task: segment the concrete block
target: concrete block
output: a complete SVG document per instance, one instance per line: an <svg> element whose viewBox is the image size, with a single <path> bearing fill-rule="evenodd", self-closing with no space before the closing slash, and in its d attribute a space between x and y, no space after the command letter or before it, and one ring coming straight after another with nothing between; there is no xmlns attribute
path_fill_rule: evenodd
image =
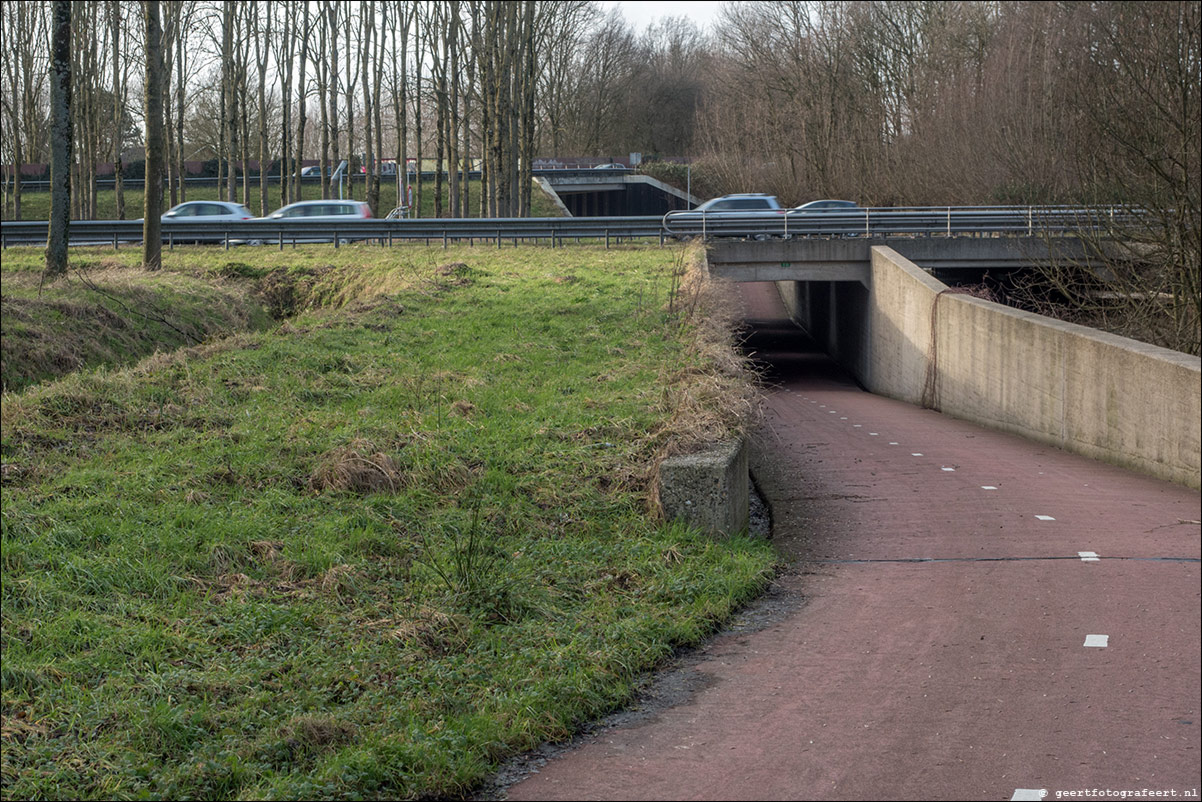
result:
<svg viewBox="0 0 1202 802"><path fill-rule="evenodd" d="M701 453L671 457L662 463L660 469L660 500L666 519L684 521L714 535L727 536L746 530L748 523L748 456L745 442L741 439L719 444Z"/></svg>

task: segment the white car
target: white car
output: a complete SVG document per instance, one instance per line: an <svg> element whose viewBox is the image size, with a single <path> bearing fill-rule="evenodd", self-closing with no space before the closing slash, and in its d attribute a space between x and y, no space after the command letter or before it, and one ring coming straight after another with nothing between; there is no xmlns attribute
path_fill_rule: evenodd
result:
<svg viewBox="0 0 1202 802"><path fill-rule="evenodd" d="M333 242L333 237L321 231L323 223L349 223L365 220L373 217L369 205L363 202L350 200L328 199L297 202L283 207L260 221L286 223L290 231L295 223L297 234L288 233L284 235L285 239L292 242ZM352 241L356 238L340 235L340 241Z"/></svg>
<svg viewBox="0 0 1202 802"><path fill-rule="evenodd" d="M296 202L281 208L264 219L273 221L282 220L303 220L307 222L348 222L357 219L372 218L370 207L364 202L349 200L329 199L327 200L313 200Z"/></svg>
<svg viewBox="0 0 1202 802"><path fill-rule="evenodd" d="M224 232L215 231L210 235L197 235L194 231L187 233L172 231L186 226L190 228L198 224L203 225L245 221L255 219L254 215L245 205L221 201L190 201L175 206L161 216L163 238L173 243L188 242L219 242L225 238Z"/></svg>
<svg viewBox="0 0 1202 802"><path fill-rule="evenodd" d="M177 205L162 215L161 219L162 223L181 222L207 222L212 221L223 222L254 219L254 215L247 207L241 204L219 201L191 201Z"/></svg>
<svg viewBox="0 0 1202 802"><path fill-rule="evenodd" d="M711 236L732 236L721 229L729 232L732 224L738 225L742 221L759 221L775 215L785 215L786 210L775 196L759 193L743 193L721 196L710 200L692 209L670 211L662 218L665 232L679 239L688 238L705 230L710 226L715 226L719 230L706 232Z"/></svg>

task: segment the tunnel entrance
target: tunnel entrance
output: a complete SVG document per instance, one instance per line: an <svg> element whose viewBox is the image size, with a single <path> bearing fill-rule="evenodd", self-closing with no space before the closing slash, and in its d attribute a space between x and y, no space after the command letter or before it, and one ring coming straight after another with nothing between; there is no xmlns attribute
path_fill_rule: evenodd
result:
<svg viewBox="0 0 1202 802"><path fill-rule="evenodd" d="M544 189L557 196L573 217L622 216L662 216L668 212L697 205L696 199L674 187L645 175L608 175L596 176L575 174L563 176L544 176Z"/></svg>

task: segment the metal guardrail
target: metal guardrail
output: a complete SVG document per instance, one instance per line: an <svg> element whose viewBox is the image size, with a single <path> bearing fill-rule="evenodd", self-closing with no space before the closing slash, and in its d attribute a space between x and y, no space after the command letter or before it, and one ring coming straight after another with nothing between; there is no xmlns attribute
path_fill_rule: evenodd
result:
<svg viewBox="0 0 1202 802"><path fill-rule="evenodd" d="M163 242L169 245L196 241L230 244L276 244L280 247L309 242L332 242L336 245L354 241L377 241L383 244L416 240L450 242L474 240L502 242L512 240L549 240L554 247L561 240L590 238L605 240L639 238L664 238L659 217L569 218L362 219L316 224L299 220L254 220L223 223L164 222L162 229ZM72 245L119 245L142 241L142 221L71 221L68 236ZM46 243L48 225L46 221L0 223L0 239L3 247Z"/></svg>
<svg viewBox="0 0 1202 802"><path fill-rule="evenodd" d="M811 236L946 236L1068 234L1086 231L1101 231L1140 223L1144 217L1139 211L1117 207L1070 207L1003 206L999 207L892 207L813 212L790 210L739 213L684 210L669 212L661 219L665 234L673 237L698 236L704 238L734 236L806 237Z"/></svg>
<svg viewBox="0 0 1202 802"><path fill-rule="evenodd" d="M378 241L385 244L409 240L440 240L444 243L465 240L549 240L554 247L560 240L588 238L603 239L664 238L779 237L1011 236L1064 235L1138 225L1143 218L1137 210L1055 207L927 207L915 208L865 209L825 213L775 212L730 214L680 211L657 217L475 218L357 219L334 223L263 219L223 223L170 222L162 225L163 242L167 244L202 241L230 244L249 243L285 245L312 242ZM139 243L143 232L141 221L71 221L69 232L72 245ZM45 243L47 234L46 221L0 223L2 246Z"/></svg>

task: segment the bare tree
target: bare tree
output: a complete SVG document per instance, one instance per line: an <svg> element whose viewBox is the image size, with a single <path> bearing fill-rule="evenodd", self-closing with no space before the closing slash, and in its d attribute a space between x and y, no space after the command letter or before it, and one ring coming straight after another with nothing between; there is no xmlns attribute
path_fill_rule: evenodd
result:
<svg viewBox="0 0 1202 802"><path fill-rule="evenodd" d="M146 146L143 239L143 268L149 270L161 269L161 223L163 188L164 135L163 126L163 85L165 81L162 53L162 33L159 0L143 0L146 63L145 74L145 114Z"/></svg>
<svg viewBox="0 0 1202 802"><path fill-rule="evenodd" d="M0 95L9 129L3 141L10 149L8 153L11 170L11 186L7 188L10 197L13 219L22 220L22 169L26 163L37 163L45 152L41 135L47 128L44 97L45 82L49 74L47 52L43 43L47 41L47 22L44 4L24 3L7 3L0 7L3 28L5 32L3 65L6 88Z"/></svg>
<svg viewBox="0 0 1202 802"><path fill-rule="evenodd" d="M293 163L292 167L293 173L294 200L299 201L301 197L301 177L307 119L307 99L309 90L306 81L306 66L309 56L312 28L307 1L299 4L300 19L298 29L300 38L299 51L299 73L297 87L298 113Z"/></svg>
<svg viewBox="0 0 1202 802"><path fill-rule="evenodd" d="M268 110L267 71L270 42L272 38L272 26L274 18L273 3L269 0L263 6L263 19L260 28L258 4L251 4L251 14L250 29L255 32L255 54L258 73L258 121L259 201L260 214L266 216L269 211L269 184L270 158L268 140Z"/></svg>
<svg viewBox="0 0 1202 802"><path fill-rule="evenodd" d="M127 87L125 62L122 58L121 42L123 29L121 14L121 5L119 0L111 0L107 3L112 52L111 54L113 89L113 116L112 155L114 167L114 184L117 220L125 220L124 177L124 167L123 156L126 113Z"/></svg>
<svg viewBox="0 0 1202 802"><path fill-rule="evenodd" d="M67 0L56 0L52 3L51 42L51 205L44 275L45 280L52 280L66 273L70 214L70 187L69 174L73 139L71 111L72 100L71 49L72 3Z"/></svg>
<svg viewBox="0 0 1202 802"><path fill-rule="evenodd" d="M296 48L294 3L286 1L279 4L283 18L281 22L281 33L274 56L281 72L281 116L279 152L281 161L280 170L280 204L286 205L292 195L293 176L290 168L291 140L292 79Z"/></svg>

